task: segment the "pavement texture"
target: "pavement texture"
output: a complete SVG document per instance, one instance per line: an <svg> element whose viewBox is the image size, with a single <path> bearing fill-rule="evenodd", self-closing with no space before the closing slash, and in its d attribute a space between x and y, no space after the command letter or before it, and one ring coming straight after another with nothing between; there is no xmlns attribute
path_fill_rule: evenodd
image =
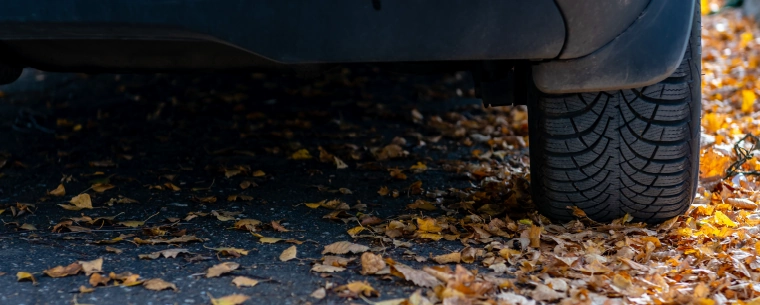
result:
<svg viewBox="0 0 760 305"><path fill-rule="evenodd" d="M308 79L262 74L173 75L58 74L27 69L19 82L0 87L0 217L5 225L0 226L0 304L210 304L210 298L241 293L251 298L244 304L367 304L360 298L344 296L330 288L353 281L366 281L380 293L372 301L407 297L421 288L391 275L362 275L360 263L348 263L344 272L326 273L309 271L324 258L323 247L337 241L349 241L368 246L371 251L413 267L430 265L430 257L462 250L465 246L460 238L433 240L408 237L391 238L361 233L354 238L346 232L372 215L383 221L445 216L462 219L473 213L464 205L451 209L445 206L463 201L456 190L470 191L482 188L484 175L475 168L501 164L500 172L511 171L509 187L527 189L527 160L525 110L483 109L467 74L414 76L384 72L370 65L332 70L321 76ZM159 278L176 285L176 290L153 291L142 285L100 285L91 290L90 276L81 273L63 277L50 277L42 271L80 261L91 261L103 258L102 274L130 272L145 279ZM518 220L533 211L525 194L506 211L508 216ZM495 151L488 135L500 132L483 126L505 126L499 157L479 157ZM207 279L206 269L224 262L238 263L238 270ZM93 208L72 210L61 207L80 194L89 194ZM191 235L203 241L147 245L136 240L166 239ZM170 249L187 249L175 258L140 259L138 255ZM304 205L337 199L352 208L344 211ZM237 287L230 282L239 275L260 281L253 287ZM262 221L251 232L234 227L241 218ZM280 253L296 244L298 258L281 262ZM231 256L213 249L226 247L248 250L248 255ZM409 207L420 199L432 202L434 208ZM30 272L36 281L17 280L17 272ZM327 287L324 299L310 296L316 289ZM490 271L478 263L464 265L471 270ZM261 236L283 239L272 244ZM423 192L412 184L421 180ZM386 186L390 194L378 194ZM273 220L289 231L279 230ZM425 169L411 167L422 163Z"/></svg>

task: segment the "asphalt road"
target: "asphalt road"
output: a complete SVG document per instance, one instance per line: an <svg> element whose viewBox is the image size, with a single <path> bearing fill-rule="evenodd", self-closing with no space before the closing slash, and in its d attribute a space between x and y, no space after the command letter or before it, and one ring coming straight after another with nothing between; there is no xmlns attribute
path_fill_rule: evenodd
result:
<svg viewBox="0 0 760 305"><path fill-rule="evenodd" d="M369 246L376 252L415 267L431 263L418 260L463 249L459 240L428 241L402 237L409 247L397 247L378 238L352 238L345 232L359 223L323 218L332 210L303 205L336 198L350 205L365 204L347 212L352 216L370 214L384 220L407 218L411 215L466 217L467 210L437 209L431 212L407 207L421 197L442 204L457 201L451 189L477 189L483 184L464 165L505 163L514 171L524 170L528 150L519 144L526 131L514 114L504 110L484 111L472 94L472 83L466 74L411 76L386 73L371 67L354 67L311 79L304 79L250 73L230 75L90 75L47 73L27 69L20 82L0 87L0 205L3 224L0 229L0 304L93 304L209 304L209 298L238 293L252 297L246 304L331 304L364 303L362 299L345 298L330 290L323 300L309 295L329 283L340 285L355 280L366 280L381 294L372 301L406 297L420 287L390 276L361 275L358 263L349 264L344 272L322 274L310 271L326 244L346 240ZM133 272L143 279L159 278L175 284L179 290L152 291L140 286L100 286L90 293L79 293L80 286L91 287L85 274L54 278L42 273L44 269L103 258L103 273ZM492 150L483 141L483 125L474 133L473 122L498 122L518 128L510 131L512 147L501 159L481 160L473 156ZM251 218L263 221L256 235L299 240L297 259L281 262L278 257L292 242L264 243L248 231L232 229L235 220ZM202 242L151 245L135 243L134 238L157 238L144 228L158 228L176 236L197 236ZM238 271L209 279L203 275L209 267L226 261L240 263ZM93 208L74 211L59 207L81 192L91 195ZM140 259L137 255L181 247L191 252L174 258ZM397 143L409 154L387 160L377 154L390 143ZM319 162L320 147L340 158L349 168L340 169L332 162ZM261 281L255 287L238 288L231 284L232 277L243 275ZM237 212L229 222L210 215L187 219L190 212ZM211 248L232 247L251 251L238 258L222 255ZM410 184L421 180L425 191L447 193L441 197L410 193ZM37 282L17 281L16 272L31 272ZM382 186L400 191L397 198L377 194ZM508 212L515 220L531 209L523 205ZM388 175L390 168L405 169L406 181ZM117 217L113 220L87 223L82 217ZM132 220L146 221L143 226L134 228L117 223ZM313 158L300 160L292 155L305 148ZM67 194L61 196L47 193L62 183ZM96 243L123 235L134 235L112 244ZM429 168L419 173L408 169L420 161ZM97 183L114 186L100 193L90 187ZM279 221L289 232L276 231L269 223ZM449 124L451 132L432 124L438 119ZM134 199L137 203L107 203L125 198ZM466 267L487 271L475 262ZM56 230L54 226L67 220L71 222ZM106 247L117 248L121 253L109 252Z"/></svg>

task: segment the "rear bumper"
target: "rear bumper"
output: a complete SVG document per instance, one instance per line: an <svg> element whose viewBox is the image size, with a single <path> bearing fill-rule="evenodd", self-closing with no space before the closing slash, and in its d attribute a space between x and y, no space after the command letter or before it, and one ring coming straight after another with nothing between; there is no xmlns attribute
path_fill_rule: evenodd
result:
<svg viewBox="0 0 760 305"><path fill-rule="evenodd" d="M59 71L142 71L273 68L359 62L446 62L526 60L534 62L533 77L538 89L548 93L556 93L620 89L654 83L667 77L679 63L688 39L693 1L685 0L536 0L530 1L478 0L450 0L443 5L423 0L397 1L388 0L270 1L206 0L84 0L52 1L46 0L0 1L0 59L13 65Z"/></svg>
<svg viewBox="0 0 760 305"><path fill-rule="evenodd" d="M0 13L0 40L18 49L23 48L22 44L31 40L63 41L68 40L128 40L141 46L132 52L150 52L150 41L192 41L225 45L275 63L286 64L303 64L371 62L442 61L518 59L543 59L556 57L562 49L565 33L562 15L553 0L515 1L484 0L480 1L452 0L443 5L422 0L402 1L342 0L318 1L305 0L285 1L189 0L79 0L63 1L30 0L26 1L2 1ZM45 61L19 53L23 60L32 64L55 65L50 59ZM86 53L91 44L85 44L79 51ZM66 49L78 47L70 44Z"/></svg>

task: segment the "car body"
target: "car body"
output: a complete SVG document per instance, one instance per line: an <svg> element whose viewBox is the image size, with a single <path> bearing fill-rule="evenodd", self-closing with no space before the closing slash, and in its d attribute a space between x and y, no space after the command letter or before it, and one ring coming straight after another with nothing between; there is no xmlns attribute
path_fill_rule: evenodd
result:
<svg viewBox="0 0 760 305"><path fill-rule="evenodd" d="M667 77L678 65L686 45L691 21L691 1L641 0L509 0L448 1L330 0L326 1L200 0L29 0L4 2L0 15L0 62L17 67L30 67L54 71L151 71L249 69L315 69L341 63L425 62L462 69L462 63L480 63L493 61L532 62L533 78L539 90L550 93L608 90L654 83ZM608 69L607 62L625 63L631 68Z"/></svg>

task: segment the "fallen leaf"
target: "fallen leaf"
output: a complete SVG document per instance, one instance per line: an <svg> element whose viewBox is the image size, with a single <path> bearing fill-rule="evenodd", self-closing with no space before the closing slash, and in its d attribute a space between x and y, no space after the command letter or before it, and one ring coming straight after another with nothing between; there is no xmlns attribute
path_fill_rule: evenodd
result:
<svg viewBox="0 0 760 305"><path fill-rule="evenodd" d="M219 254L224 255L236 257L239 257L244 255L248 255L249 251L247 250L236 248L226 247L222 247L224 248L210 248L218 252Z"/></svg>
<svg viewBox="0 0 760 305"><path fill-rule="evenodd" d="M432 258L435 262L439 264L460 263L461 259L461 253L459 252L452 252L452 253L441 255L435 256Z"/></svg>
<svg viewBox="0 0 760 305"><path fill-rule="evenodd" d="M108 286L107 285L110 280L110 277L104 277L99 273L94 273L90 276L89 280L89 284L93 287L96 287L100 285L104 286Z"/></svg>
<svg viewBox="0 0 760 305"><path fill-rule="evenodd" d="M373 288L368 282L364 281L353 281L345 285L339 286L334 289L334 291L338 292L341 297L357 297L361 295L368 297L375 297L379 296L378 291Z"/></svg>
<svg viewBox="0 0 760 305"><path fill-rule="evenodd" d="M86 275L90 275L95 272L102 272L102 270L103 258L99 258L91 261L81 261L77 262L81 265L82 271L84 271Z"/></svg>
<svg viewBox="0 0 760 305"><path fill-rule="evenodd" d="M426 272L414 269L408 266L399 263L391 264L391 273L412 282L413 283L418 286L432 288L441 284L439 280L434 276Z"/></svg>
<svg viewBox="0 0 760 305"><path fill-rule="evenodd" d="M174 249L168 249L154 252L147 254L140 254L137 256L141 259L156 259L162 256L166 258L176 258L178 254L185 253L190 253L187 249L183 249L178 248Z"/></svg>
<svg viewBox="0 0 760 305"><path fill-rule="evenodd" d="M320 300L326 297L326 289L323 287L317 289L310 294L310 296L316 299Z"/></svg>
<svg viewBox="0 0 760 305"><path fill-rule="evenodd" d="M313 272L326 273L341 272L347 270L345 269L346 268L333 266L331 265L316 264L309 270Z"/></svg>
<svg viewBox="0 0 760 305"><path fill-rule="evenodd" d="M279 232L288 232L291 231L287 229L278 222L280 221L273 221L275 220L271 221L271 224L274 229Z"/></svg>
<svg viewBox="0 0 760 305"><path fill-rule="evenodd" d="M282 262L288 261L292 259L295 259L296 257L297 250L295 245L293 245L282 252L279 257L280 261L284 261Z"/></svg>
<svg viewBox="0 0 760 305"><path fill-rule="evenodd" d="M235 294L226 296L218 299L214 298L209 294L209 297L211 301L212 305L238 305L243 303L249 299L250 299L250 297L245 295L239 294Z"/></svg>
<svg viewBox="0 0 760 305"><path fill-rule="evenodd" d="M258 280L253 279L243 276L236 276L232 281L232 282L235 286L239 288L242 287L252 287L256 286L259 282Z"/></svg>
<svg viewBox="0 0 760 305"><path fill-rule="evenodd" d="M106 246L105 249L106 251L118 254L120 254L124 251L121 249L109 246Z"/></svg>
<svg viewBox="0 0 760 305"><path fill-rule="evenodd" d="M17 272L17 280L18 282L25 281L31 281L35 285L38 283L32 274L33 273L25 272Z"/></svg>
<svg viewBox="0 0 760 305"><path fill-rule="evenodd" d="M62 207L65 209L70 210L93 209L91 198L89 194L84 193L74 197L70 200L70 204L58 204Z"/></svg>
<svg viewBox="0 0 760 305"><path fill-rule="evenodd" d="M80 294L89 293L90 293L96 290L95 289L90 287L85 287L84 285L80 285L79 289L78 290Z"/></svg>
<svg viewBox="0 0 760 305"><path fill-rule="evenodd" d="M386 267L386 263L382 258L382 256L374 254L370 252L366 252L361 255L362 274L374 274L382 270Z"/></svg>
<svg viewBox="0 0 760 305"><path fill-rule="evenodd" d="M260 225L262 222L258 220L254 219L243 219L236 221L233 227L240 230L256 231L256 226Z"/></svg>
<svg viewBox="0 0 760 305"><path fill-rule="evenodd" d="M369 247L362 245L353 243L346 241L339 241L326 246L322 252L322 254L332 253L333 254L345 254L350 252L353 253L361 253L369 250Z"/></svg>
<svg viewBox="0 0 760 305"><path fill-rule="evenodd" d="M142 284L145 288L150 290L159 291L167 289L171 289L175 291L175 292L179 290L178 289L175 284L162 280L164 279L157 278L153 278L142 282Z"/></svg>
<svg viewBox="0 0 760 305"><path fill-rule="evenodd" d="M298 160L304 160L311 159L312 157L307 149L300 149L291 155L291 159Z"/></svg>
<svg viewBox="0 0 760 305"><path fill-rule="evenodd" d="M49 195L59 197L64 196L66 192L65 193L65 188L63 184L59 184L57 188L48 192Z"/></svg>
<svg viewBox="0 0 760 305"><path fill-rule="evenodd" d="M338 157L334 157L334 162L336 166L337 169L343 169L348 168L348 165L340 159Z"/></svg>
<svg viewBox="0 0 760 305"><path fill-rule="evenodd" d="M24 223L19 228L24 230L33 231L38 229L33 225L32 224Z"/></svg>
<svg viewBox="0 0 760 305"><path fill-rule="evenodd" d="M105 183L96 183L91 186L91 189L95 191L96 192L101 193L107 190L114 188L116 186L109 184Z"/></svg>
<svg viewBox="0 0 760 305"><path fill-rule="evenodd" d="M50 277L57 278L63 277L76 274L82 271L82 266L79 262L75 262L65 267L60 265L50 269L42 271L43 273Z"/></svg>
<svg viewBox="0 0 760 305"><path fill-rule="evenodd" d="M217 277L225 273L227 273L235 270L239 268L240 264L233 262L225 262L213 266L207 270L205 277L207 278Z"/></svg>

